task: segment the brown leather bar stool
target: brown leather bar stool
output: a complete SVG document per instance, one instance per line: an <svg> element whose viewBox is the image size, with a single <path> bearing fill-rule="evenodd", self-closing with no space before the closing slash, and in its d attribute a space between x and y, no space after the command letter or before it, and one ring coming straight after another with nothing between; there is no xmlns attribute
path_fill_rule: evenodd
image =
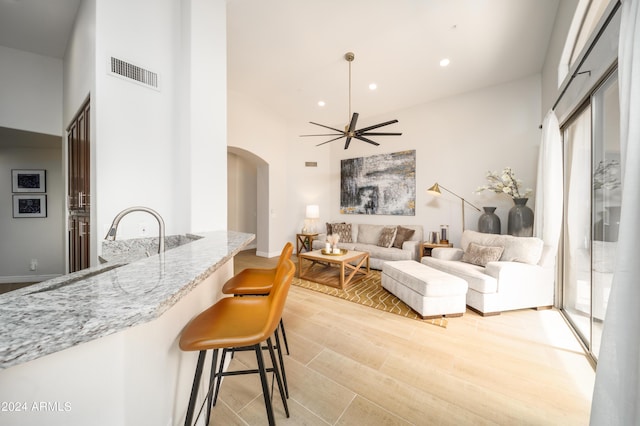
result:
<svg viewBox="0 0 640 426"><path fill-rule="evenodd" d="M260 375L269 424L274 426L275 422L266 373L274 372L287 417L290 416L284 392L284 388L275 356L271 337L277 329L295 270L295 266L289 258L277 270L270 293L265 297L242 297L224 298L194 318L183 330L179 344L182 351L199 351L199 355L186 417L184 425L190 425L193 418L200 380L207 350L213 349L213 360L208 392L202 405L207 404L207 414L206 425L209 423L213 397L212 390L217 377L218 382L222 376L256 373ZM214 372L219 349L244 348L250 347L255 351L258 368L251 370L230 371L219 373ZM272 368L265 367L262 343L265 342L270 355ZM198 416L202 410L201 406Z"/></svg>
<svg viewBox="0 0 640 426"><path fill-rule="evenodd" d="M273 285L278 268L282 267L286 260L290 260L293 250L293 244L287 241L282 250L278 262L275 268L248 268L241 271L226 282L222 289L222 294L232 294L235 296L265 296L269 294ZM274 334L275 342L275 348L277 351L282 379L284 384L285 394L288 399L289 395L288 386L278 331L277 328ZM284 324L282 318L280 320L280 327L283 337L283 341L288 355L289 349ZM220 365L220 373L222 370L223 364L229 351L232 355L239 349L223 349ZM218 381L213 398L213 406L215 404L219 390L220 383Z"/></svg>
<svg viewBox="0 0 640 426"><path fill-rule="evenodd" d="M277 269L285 260L290 259L293 251L293 244L287 241L282 250L276 268L251 268L245 269L228 280L224 285L222 289L222 294L232 294L236 296L259 295L267 295L271 290L275 277ZM284 344L288 355L290 353L284 325L282 319L280 319L280 328L282 332Z"/></svg>

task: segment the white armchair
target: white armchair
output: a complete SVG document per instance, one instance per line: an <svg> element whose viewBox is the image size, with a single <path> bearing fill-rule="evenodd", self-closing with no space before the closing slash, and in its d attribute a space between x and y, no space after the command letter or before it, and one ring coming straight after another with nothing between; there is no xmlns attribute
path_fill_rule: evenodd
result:
<svg viewBox="0 0 640 426"><path fill-rule="evenodd" d="M466 300L468 307L483 315L492 315L508 310L528 308L548 308L554 304L554 277L553 256L549 248L538 238L488 234L465 230L461 240L461 248L437 248L432 250L432 257L423 257L421 262L426 265L465 279L469 285ZM471 256L472 251L486 255L485 258Z"/></svg>

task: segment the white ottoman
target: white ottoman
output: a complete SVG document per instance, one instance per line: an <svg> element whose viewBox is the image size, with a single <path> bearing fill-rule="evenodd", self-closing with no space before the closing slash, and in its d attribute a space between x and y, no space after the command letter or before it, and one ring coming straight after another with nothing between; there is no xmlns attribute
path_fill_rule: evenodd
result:
<svg viewBox="0 0 640 426"><path fill-rule="evenodd" d="M383 264L382 277L382 286L400 299L423 317L423 319L445 316L453 317L462 316L466 309L466 296L468 285L464 279L455 276L435 269L413 260L405 260L401 261L388 261Z"/></svg>

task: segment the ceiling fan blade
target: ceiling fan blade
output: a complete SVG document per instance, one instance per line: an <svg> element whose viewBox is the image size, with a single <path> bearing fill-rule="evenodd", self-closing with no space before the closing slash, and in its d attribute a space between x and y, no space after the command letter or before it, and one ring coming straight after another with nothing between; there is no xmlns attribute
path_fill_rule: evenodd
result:
<svg viewBox="0 0 640 426"><path fill-rule="evenodd" d="M356 111L352 115L351 121L348 128L346 132L347 140L346 138L344 149L348 149L349 146L353 136L355 136L356 132L356 125L359 115Z"/></svg>
<svg viewBox="0 0 640 426"><path fill-rule="evenodd" d="M348 128L347 132L355 132L356 130L356 125L359 115L356 111L352 115L351 121Z"/></svg>
<svg viewBox="0 0 640 426"><path fill-rule="evenodd" d="M368 143L372 144L376 146L380 146L378 145L380 144L374 141L364 137L360 135L356 135L355 138Z"/></svg>
<svg viewBox="0 0 640 426"><path fill-rule="evenodd" d="M360 133L358 130L357 135L362 136L398 136L402 135L402 133L388 132L372 132Z"/></svg>
<svg viewBox="0 0 640 426"><path fill-rule="evenodd" d="M350 136L348 136L345 142L344 150L348 149L349 146L352 139L352 137Z"/></svg>
<svg viewBox="0 0 640 426"><path fill-rule="evenodd" d="M346 136L344 135L342 135L336 138L332 139L329 140L316 145L316 146L320 146L325 144L342 138Z"/></svg>
<svg viewBox="0 0 640 426"><path fill-rule="evenodd" d="M303 137L318 136L336 136L341 135L339 136L344 136L344 134L342 133L334 133L330 134L313 134L299 135L299 137Z"/></svg>
<svg viewBox="0 0 640 426"><path fill-rule="evenodd" d="M381 127L392 124L396 123L399 121L396 119L394 120L389 121L382 123L381 123L364 128L358 130L359 133L365 132Z"/></svg>
<svg viewBox="0 0 640 426"><path fill-rule="evenodd" d="M313 122L308 122L311 124L312 124L329 129L340 133L344 134L344 131L339 129L333 128L328 126Z"/></svg>

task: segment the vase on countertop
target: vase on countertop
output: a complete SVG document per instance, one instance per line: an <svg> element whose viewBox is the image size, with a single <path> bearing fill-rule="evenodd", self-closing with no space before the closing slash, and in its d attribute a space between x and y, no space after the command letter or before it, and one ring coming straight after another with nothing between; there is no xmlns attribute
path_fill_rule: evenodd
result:
<svg viewBox="0 0 640 426"><path fill-rule="evenodd" d="M508 218L508 234L513 236L522 237L529 237L533 236L533 228L534 214L531 208L526 205L528 198L514 198L513 200L515 204L509 211Z"/></svg>
<svg viewBox="0 0 640 426"><path fill-rule="evenodd" d="M501 222L499 217L495 213L496 207L483 207L484 213L480 217L478 221L478 231L482 233L497 234L501 234Z"/></svg>

